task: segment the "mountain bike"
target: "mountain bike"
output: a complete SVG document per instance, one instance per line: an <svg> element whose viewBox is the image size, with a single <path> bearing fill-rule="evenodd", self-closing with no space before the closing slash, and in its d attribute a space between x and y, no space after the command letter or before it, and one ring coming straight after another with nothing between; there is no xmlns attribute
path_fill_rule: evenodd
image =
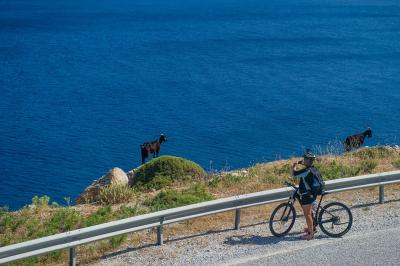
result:
<svg viewBox="0 0 400 266"><path fill-rule="evenodd" d="M314 227L319 226L325 234L331 237L341 237L349 231L352 225L353 219L351 211L345 204L338 202L331 202L321 207L322 198L330 192L324 192L321 196L317 208L313 212ZM298 187L291 183L285 182L286 185L295 188L294 192L290 196L288 202L278 205L272 213L269 222L269 228L274 236L281 237L289 233L295 223L296 217L296 212L294 206L296 199L299 200L300 196Z"/></svg>

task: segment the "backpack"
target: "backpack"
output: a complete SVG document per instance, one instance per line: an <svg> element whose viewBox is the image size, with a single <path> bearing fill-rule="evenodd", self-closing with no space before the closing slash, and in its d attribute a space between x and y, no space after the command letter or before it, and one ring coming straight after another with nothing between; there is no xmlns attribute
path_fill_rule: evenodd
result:
<svg viewBox="0 0 400 266"><path fill-rule="evenodd" d="M313 194L320 195L326 190L325 183L323 180L321 175L317 169L311 166L310 171L312 174L312 183L310 188L313 193Z"/></svg>

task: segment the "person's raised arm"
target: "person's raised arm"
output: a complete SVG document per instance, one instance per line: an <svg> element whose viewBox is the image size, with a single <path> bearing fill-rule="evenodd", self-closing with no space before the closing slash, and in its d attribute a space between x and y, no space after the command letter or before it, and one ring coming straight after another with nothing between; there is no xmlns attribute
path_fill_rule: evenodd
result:
<svg viewBox="0 0 400 266"><path fill-rule="evenodd" d="M300 175L304 173L309 170L306 169L308 168L300 169L298 171L297 166L300 164L302 164L302 161L298 161L298 162L293 163L292 168L292 174L295 178L299 178L302 176Z"/></svg>

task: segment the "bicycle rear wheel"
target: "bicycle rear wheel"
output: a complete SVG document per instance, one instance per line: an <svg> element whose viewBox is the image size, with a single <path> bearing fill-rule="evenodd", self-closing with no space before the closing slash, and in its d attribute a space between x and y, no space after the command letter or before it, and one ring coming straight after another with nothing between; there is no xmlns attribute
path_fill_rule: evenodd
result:
<svg viewBox="0 0 400 266"><path fill-rule="evenodd" d="M269 222L269 228L271 232L274 236L281 237L287 234L292 228L294 224L296 217L296 213L294 208L292 204L287 203L283 203L279 205L278 205L272 213Z"/></svg>
<svg viewBox="0 0 400 266"><path fill-rule="evenodd" d="M322 231L327 235L331 237L340 237L347 233L350 229L352 225L353 219L352 214L350 210L347 206L342 203L338 202L331 202L323 207L318 217L318 223Z"/></svg>

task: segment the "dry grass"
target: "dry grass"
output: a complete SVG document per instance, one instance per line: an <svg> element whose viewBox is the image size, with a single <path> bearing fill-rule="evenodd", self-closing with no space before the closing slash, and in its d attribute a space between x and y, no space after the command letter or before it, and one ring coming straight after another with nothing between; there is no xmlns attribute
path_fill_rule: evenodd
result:
<svg viewBox="0 0 400 266"><path fill-rule="evenodd" d="M249 193L282 187L283 181L288 179L292 179L291 172L291 165L302 158L291 158L291 159L262 163L257 164L249 168L236 171L220 173L213 175L211 179L218 177L221 181L216 185L210 187L211 193L217 198ZM400 169L400 150L389 147L374 147L361 149L357 151L343 155L329 154L321 156L317 160L316 165L323 173L324 179L332 179L364 174L386 172Z"/></svg>

